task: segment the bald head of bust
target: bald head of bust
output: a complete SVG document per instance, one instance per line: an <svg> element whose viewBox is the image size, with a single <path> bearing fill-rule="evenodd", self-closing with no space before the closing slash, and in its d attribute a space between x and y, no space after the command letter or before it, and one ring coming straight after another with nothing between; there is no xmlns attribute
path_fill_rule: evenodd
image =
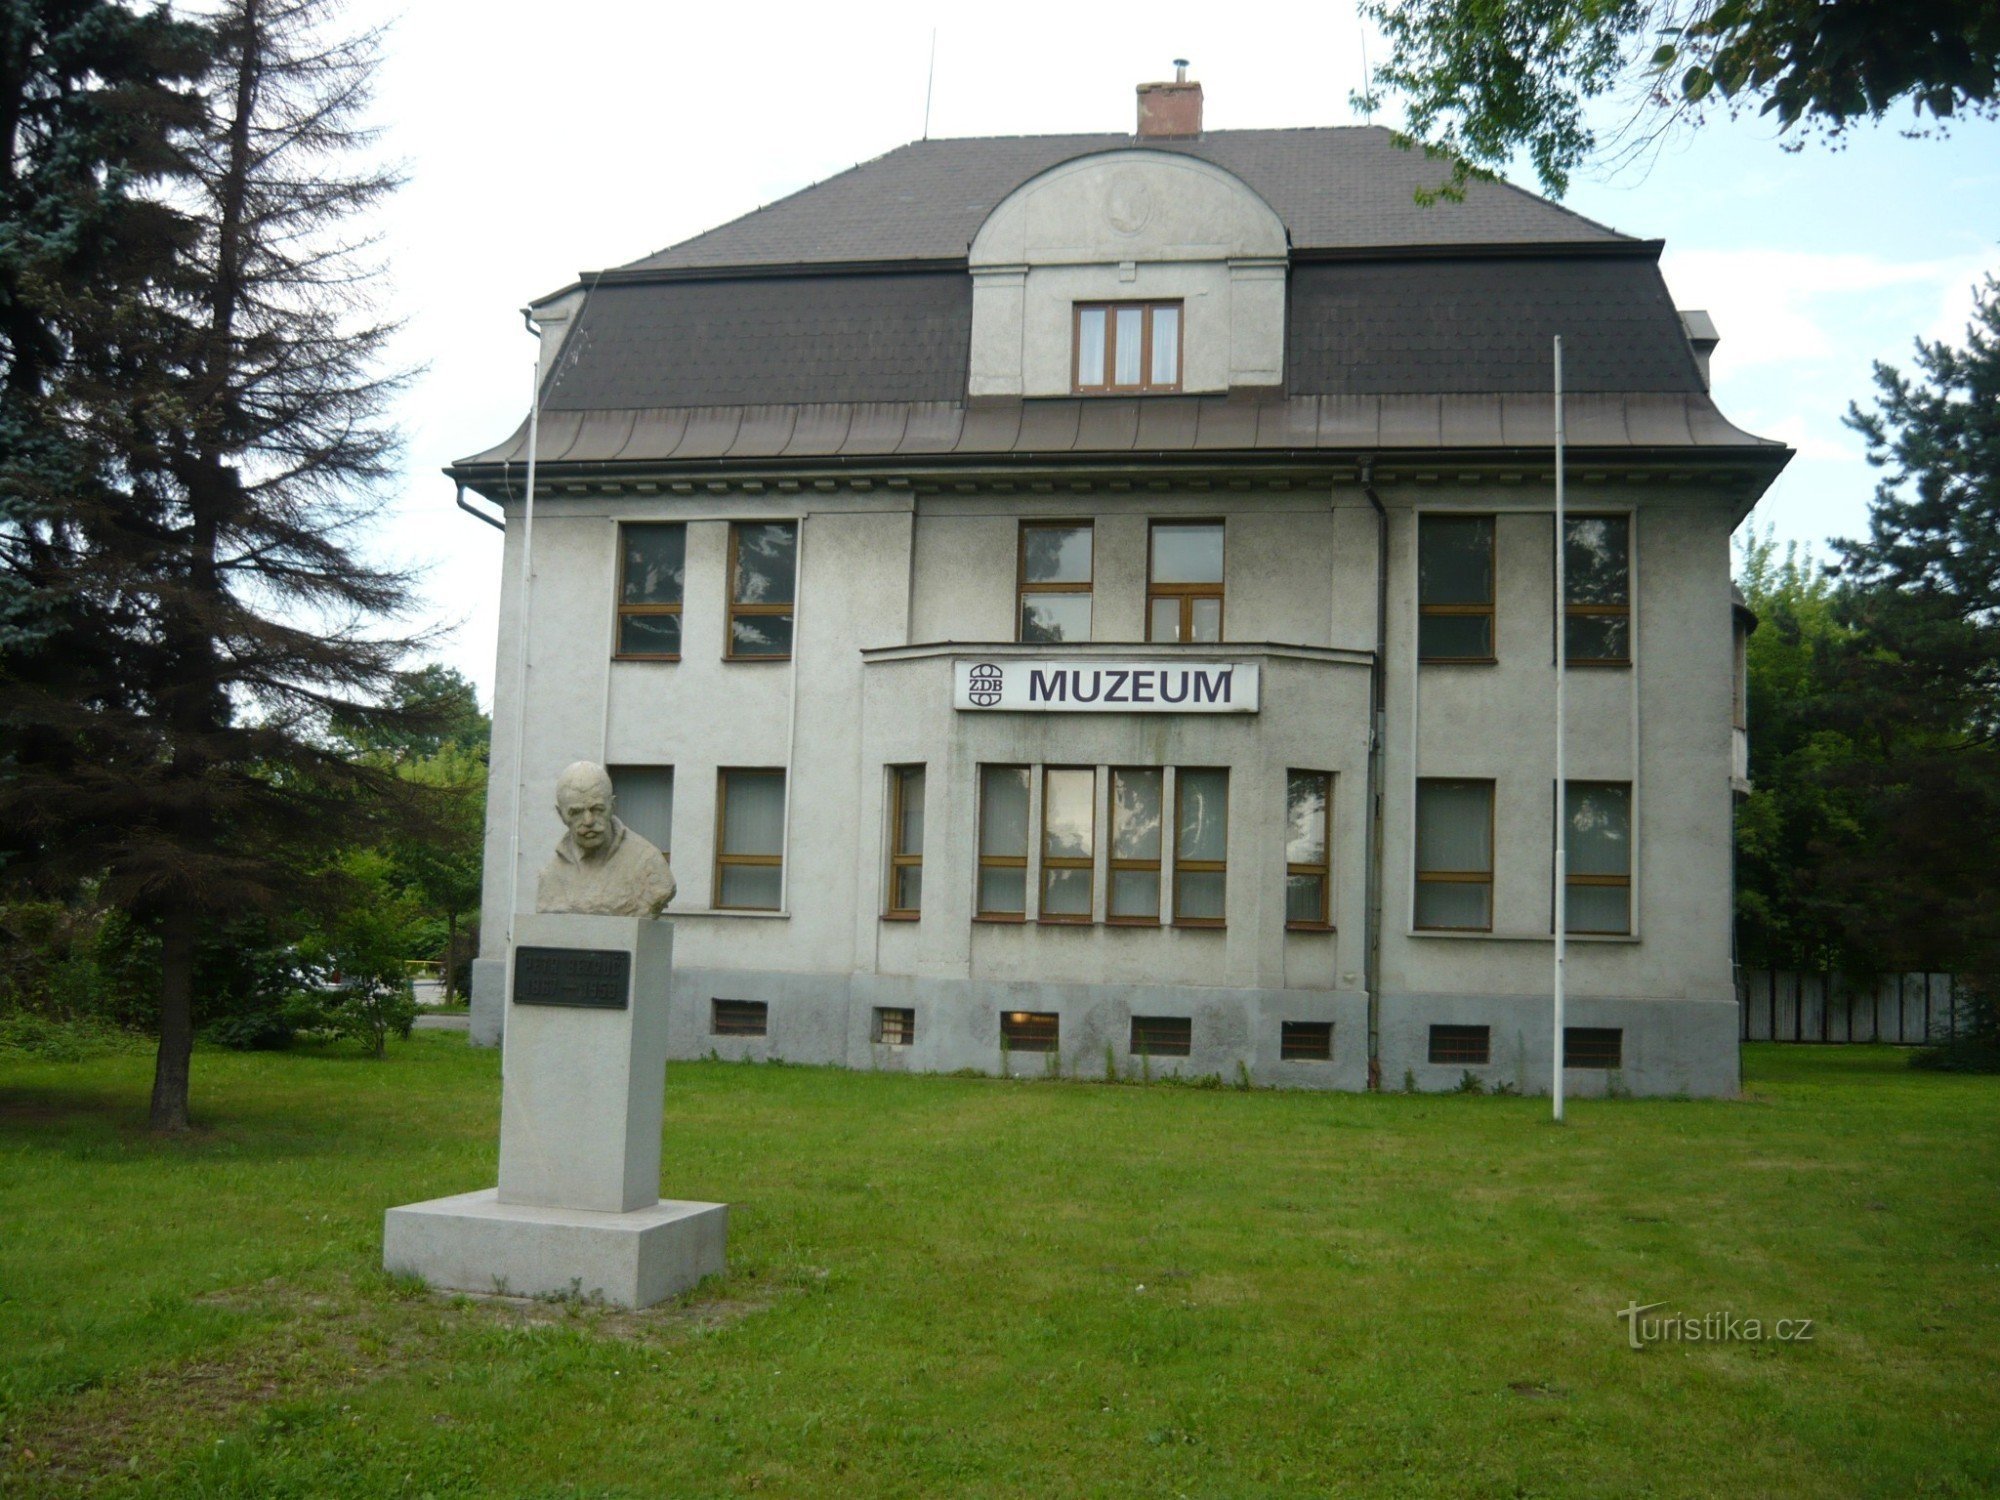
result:
<svg viewBox="0 0 2000 1500"><path fill-rule="evenodd" d="M556 781L556 810L567 828L580 856L585 860L601 856L607 849L613 835L615 800L611 778L603 766L587 761L578 761L565 768Z"/></svg>

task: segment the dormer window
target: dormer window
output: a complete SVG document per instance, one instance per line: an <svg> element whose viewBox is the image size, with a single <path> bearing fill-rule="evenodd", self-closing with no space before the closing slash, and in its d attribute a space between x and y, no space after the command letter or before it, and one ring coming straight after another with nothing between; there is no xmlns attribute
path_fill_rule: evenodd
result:
<svg viewBox="0 0 2000 1500"><path fill-rule="evenodd" d="M1182 305L1179 301L1080 303L1074 305L1074 391L1078 393L1163 393L1181 390L1181 349Z"/></svg>

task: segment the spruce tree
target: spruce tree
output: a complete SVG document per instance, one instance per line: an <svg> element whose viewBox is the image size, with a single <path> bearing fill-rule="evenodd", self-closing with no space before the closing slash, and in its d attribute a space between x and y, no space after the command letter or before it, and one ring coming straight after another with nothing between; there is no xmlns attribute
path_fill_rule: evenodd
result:
<svg viewBox="0 0 2000 1500"><path fill-rule="evenodd" d="M1891 962L1955 967L1983 1000L1986 1027L2000 1024L1993 1004L2000 996L2000 817L2000 282L1989 276L1977 293L1964 347L1918 340L1913 377L1878 363L1874 409L1851 408L1847 421L1868 440L1870 462L1886 470L1872 504L1867 538L1837 542L1846 575L1837 602L1850 634L1827 696L1828 720L1853 734L1868 755L1852 768L1872 814L1873 834L1858 855L1827 872L1843 888L1850 921Z"/></svg>
<svg viewBox="0 0 2000 1500"><path fill-rule="evenodd" d="M0 786L0 827L15 848L14 873L48 885L101 876L105 895L160 938L160 1041L150 1115L156 1130L187 1126L196 942L231 917L297 900L302 870L332 867L331 850L377 834L402 785L388 770L346 757L329 726L397 715L381 704L412 641L384 629L409 608L409 576L362 555L398 442L386 412L398 381L379 372L392 327L374 315L364 218L395 185L394 174L368 162L374 143L364 123L378 35L343 35L329 0L220 0L206 15L202 120L180 139L187 173L153 204L184 231L134 317L124 364L111 369L104 440L114 453L100 507L104 520L67 553L43 593L89 617L54 662L95 661L85 680L0 681L0 727L12 757Z"/></svg>

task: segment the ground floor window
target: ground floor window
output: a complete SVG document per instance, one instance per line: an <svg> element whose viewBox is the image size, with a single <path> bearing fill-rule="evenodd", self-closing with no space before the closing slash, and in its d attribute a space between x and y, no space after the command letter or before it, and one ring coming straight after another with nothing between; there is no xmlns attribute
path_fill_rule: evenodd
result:
<svg viewBox="0 0 2000 1500"><path fill-rule="evenodd" d="M785 773L781 770L724 769L718 775L718 835L716 840L715 907L726 909L779 910L782 902L785 813Z"/></svg>
<svg viewBox="0 0 2000 1500"><path fill-rule="evenodd" d="M916 919L921 913L925 798L925 769L924 765L891 767L891 842L888 916L900 919Z"/></svg>
<svg viewBox="0 0 2000 1500"><path fill-rule="evenodd" d="M631 830L670 856L674 795L674 772L672 766L648 766L623 765L610 767L617 816Z"/></svg>
<svg viewBox="0 0 2000 1500"><path fill-rule="evenodd" d="M1162 768L1114 768L1111 773L1110 807L1111 837L1107 922L1118 924L1158 926L1161 907L1161 861L1164 801Z"/></svg>
<svg viewBox="0 0 2000 1500"><path fill-rule="evenodd" d="M1048 767L1043 777L1041 882L1039 919L1044 922L1089 923L1094 915L1094 873L1096 778L1094 768Z"/></svg>
<svg viewBox="0 0 2000 1500"><path fill-rule="evenodd" d="M1293 930L1327 930L1330 926L1330 878L1329 846L1332 776L1326 772L1291 769L1287 774L1286 925Z"/></svg>
<svg viewBox="0 0 2000 1500"><path fill-rule="evenodd" d="M987 765L981 767L978 819L979 833L977 915L986 920L1023 920L1026 910L1026 888L1030 806L1030 770L1024 765Z"/></svg>
<svg viewBox="0 0 2000 1500"><path fill-rule="evenodd" d="M1629 783L1593 782L1567 782L1565 792L1565 919L1567 932L1628 935L1631 930L1631 789Z"/></svg>
<svg viewBox="0 0 2000 1500"><path fill-rule="evenodd" d="M1228 771L1217 769L1179 769L1176 774L1176 835L1174 881L1174 923L1183 926L1222 926L1225 920L1226 864L1228 833Z"/></svg>
<svg viewBox="0 0 2000 1500"><path fill-rule="evenodd" d="M1494 784L1489 780L1422 779L1416 786L1416 880L1412 926L1418 929L1491 931L1492 919Z"/></svg>

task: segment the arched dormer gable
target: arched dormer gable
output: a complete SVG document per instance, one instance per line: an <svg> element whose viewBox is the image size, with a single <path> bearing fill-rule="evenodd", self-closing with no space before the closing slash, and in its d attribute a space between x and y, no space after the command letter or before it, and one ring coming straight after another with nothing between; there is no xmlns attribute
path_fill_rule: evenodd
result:
<svg viewBox="0 0 2000 1500"><path fill-rule="evenodd" d="M1117 383L1079 378L1080 337L1095 358L1097 323L1084 324L1083 311L1105 304L1141 304L1154 317L1180 341L1172 388L1194 394L1282 383L1287 238L1283 223L1263 199L1232 173L1186 154L1156 149L1126 149L1080 157L1042 172L1013 191L987 215L971 245L968 259L974 286L970 395L1059 396Z"/></svg>

